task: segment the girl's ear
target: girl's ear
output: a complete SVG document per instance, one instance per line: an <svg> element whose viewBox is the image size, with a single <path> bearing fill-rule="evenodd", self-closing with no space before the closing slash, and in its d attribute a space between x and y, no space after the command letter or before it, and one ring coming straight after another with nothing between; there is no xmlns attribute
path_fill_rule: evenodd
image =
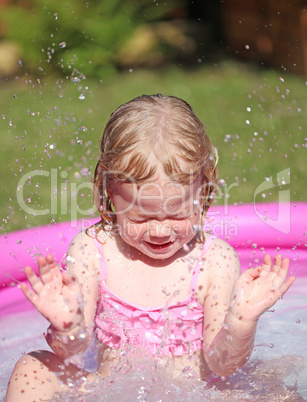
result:
<svg viewBox="0 0 307 402"><path fill-rule="evenodd" d="M112 193L110 189L110 188L109 186L105 192L106 198L109 198L110 202L110 206L112 211L115 213L116 211L114 205L114 201L113 203L114 199Z"/></svg>
<svg viewBox="0 0 307 402"><path fill-rule="evenodd" d="M105 194L110 200L113 205L113 203L114 199L112 193L112 192L109 186L108 186L106 190L106 194Z"/></svg>

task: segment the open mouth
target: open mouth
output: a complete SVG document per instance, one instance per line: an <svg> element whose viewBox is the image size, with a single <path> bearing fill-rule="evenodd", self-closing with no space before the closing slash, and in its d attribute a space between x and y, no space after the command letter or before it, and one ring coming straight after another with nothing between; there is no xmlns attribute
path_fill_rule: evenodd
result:
<svg viewBox="0 0 307 402"><path fill-rule="evenodd" d="M174 242L173 241L169 241L169 242L161 244L155 244L147 242L146 243L148 246L154 250L160 251L165 250L167 250L170 246L174 244Z"/></svg>

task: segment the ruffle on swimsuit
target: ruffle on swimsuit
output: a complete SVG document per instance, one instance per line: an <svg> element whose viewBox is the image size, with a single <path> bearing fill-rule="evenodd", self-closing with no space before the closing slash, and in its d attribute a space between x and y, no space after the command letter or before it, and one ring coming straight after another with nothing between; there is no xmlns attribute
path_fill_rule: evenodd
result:
<svg viewBox="0 0 307 402"><path fill-rule="evenodd" d="M101 274L100 293L95 320L96 326L95 332L99 340L111 348L119 349L129 345L144 348L152 355L156 354L168 355L172 354L177 356L185 354L191 354L198 350L202 349L203 343L202 339L203 329L203 321L204 317L203 308L196 299L195 290L201 265L199 261L196 265L191 280L189 296L185 299L179 302L173 304L151 308L136 305L124 300L111 291L106 285L106 264L102 252L102 245L97 242L101 256ZM211 236L206 238L205 244L202 251L201 258L206 253L215 237Z"/></svg>

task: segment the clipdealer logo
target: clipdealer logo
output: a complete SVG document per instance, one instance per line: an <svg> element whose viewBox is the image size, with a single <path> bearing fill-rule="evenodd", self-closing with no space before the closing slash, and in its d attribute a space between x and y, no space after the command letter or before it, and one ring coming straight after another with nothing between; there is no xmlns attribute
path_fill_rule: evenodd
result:
<svg viewBox="0 0 307 402"><path fill-rule="evenodd" d="M16 195L19 206L25 213L37 216L40 216L48 214L65 214L70 213L72 222L78 218L78 214L84 216L88 216L97 211L93 202L88 209L82 209L77 202L78 195L83 196L82 195L87 189L91 194L93 190L93 183L85 181L78 184L74 182L58 184L58 169L52 168L50 171L42 170L33 170L22 176L18 183L16 191ZM31 199L25 197L24 192L26 186L31 185L36 176L36 178L43 177L50 178L50 208L36 209L31 204ZM68 175L67 171L61 171L60 176L63 179L67 179ZM68 197L70 194L70 203Z"/></svg>
<svg viewBox="0 0 307 402"><path fill-rule="evenodd" d="M61 170L58 174L59 169L51 168L50 171L44 170L33 170L23 175L19 181L16 191L16 195L19 206L24 212L35 216L63 214L70 214L71 223L77 221L78 217L83 216L88 217L98 212L93 199L88 208L82 208L78 203L78 198L82 197L85 191L89 195L93 195L93 184L89 181L84 181L77 183L66 180L68 176L68 172ZM290 189L286 185L290 184L290 167L277 173L277 176L274 183L273 177L266 178L256 189L254 193L254 211L258 218L267 225L282 233L286 234L290 233L291 224L290 207ZM227 219L229 212L229 206L228 202L231 189L240 185L236 182L229 185L226 182L223 186L223 191L217 185L215 198L222 201L222 210L215 211L210 208L208 212L204 229L221 236L228 235L233 236L237 235L238 229L234 223ZM45 177L50 186L50 203L49 208L34 208L31 204L31 197L25 197L25 189L33 184L34 178ZM268 213L262 213L259 205L256 201L256 197L275 187L279 187L277 205L278 203L278 212L277 217L270 217ZM158 188L156 198L162 197L162 190ZM220 214L221 220L215 220L209 219ZM152 187L157 187L158 183L151 183ZM181 194L183 190L176 187L177 191ZM126 211L116 211L117 214ZM63 178L65 182L59 183Z"/></svg>
<svg viewBox="0 0 307 402"><path fill-rule="evenodd" d="M275 184L272 176L268 178L259 185L256 189L254 195L254 210L258 218L262 220L266 224L284 234L289 234L291 229L291 206L290 189L285 187L290 184L290 167L277 173L277 183ZM278 212L276 220L258 210L256 200L256 196L263 193L268 190L273 189L276 185L280 187L280 189L278 192L278 198L277 202L278 206Z"/></svg>

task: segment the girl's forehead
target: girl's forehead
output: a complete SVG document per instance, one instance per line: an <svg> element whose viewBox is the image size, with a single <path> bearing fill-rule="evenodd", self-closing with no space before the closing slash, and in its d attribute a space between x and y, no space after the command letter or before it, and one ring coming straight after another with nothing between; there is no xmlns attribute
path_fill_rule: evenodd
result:
<svg viewBox="0 0 307 402"><path fill-rule="evenodd" d="M196 177L194 181L189 184L186 184L175 182L166 176L157 178L152 178L146 181L138 183L134 183L118 182L115 191L125 199L130 201L135 200L142 201L159 200L164 202L168 200L175 200L179 201L180 199L183 201L195 196L201 185L201 180L200 176Z"/></svg>

